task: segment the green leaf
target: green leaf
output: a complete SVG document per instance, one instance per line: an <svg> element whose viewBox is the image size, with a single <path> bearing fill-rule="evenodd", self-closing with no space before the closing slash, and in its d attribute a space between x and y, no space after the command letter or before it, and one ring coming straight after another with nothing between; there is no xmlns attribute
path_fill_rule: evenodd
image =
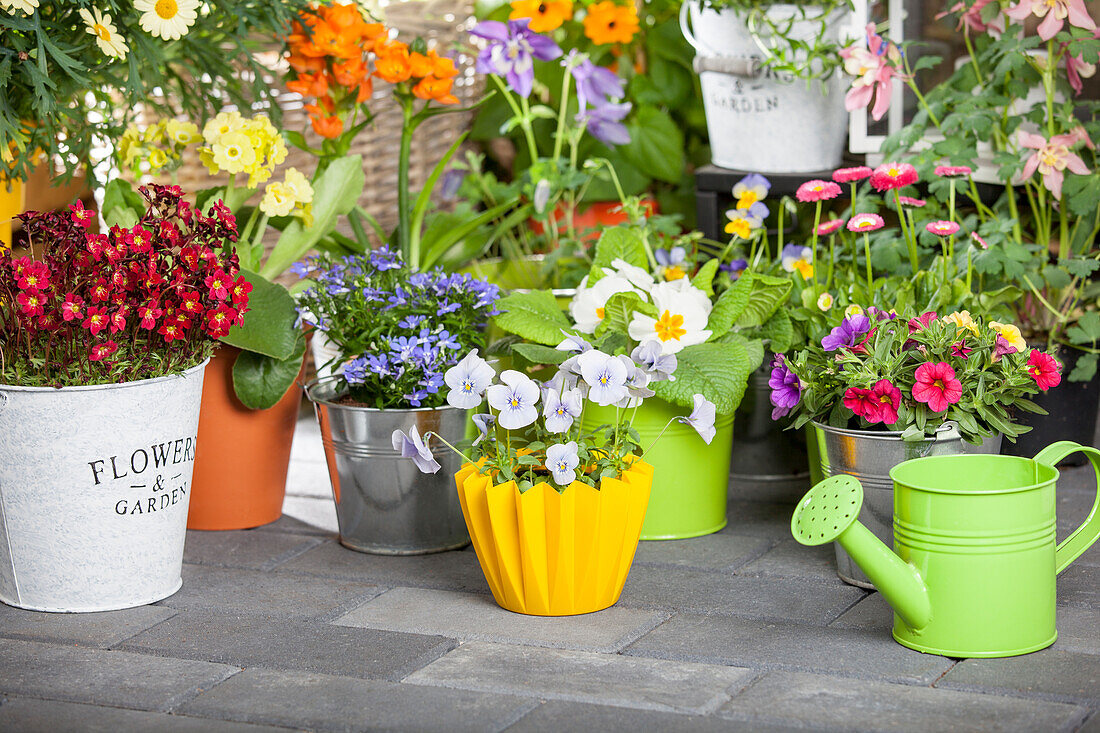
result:
<svg viewBox="0 0 1100 733"><path fill-rule="evenodd" d="M794 336L794 331L792 323L786 309L780 308L775 313L761 328L761 336L769 341L769 349L774 353L783 353L790 349Z"/></svg>
<svg viewBox="0 0 1100 733"><path fill-rule="evenodd" d="M266 278L274 278L286 271L289 266L300 259L335 227L338 217L346 215L354 208L365 183L361 158L357 155L335 159L329 166L313 183L314 197L312 206L313 224L307 228L297 218L284 230L260 272Z"/></svg>
<svg viewBox="0 0 1100 733"><path fill-rule="evenodd" d="M249 309L244 317L242 325L233 327L220 341L248 352L254 352L279 360L284 360L293 356L301 331L296 325L298 316L294 301L285 287L271 282L262 276L248 270L241 269L241 274L252 286L248 305Z"/></svg>
<svg viewBox="0 0 1100 733"><path fill-rule="evenodd" d="M648 261L641 233L635 229L621 226L605 229L596 245L592 266L589 275L589 286L604 276L602 268L609 267L614 260L621 259L629 264L648 269Z"/></svg>
<svg viewBox="0 0 1100 733"><path fill-rule="evenodd" d="M716 258L707 261L699 270L691 282L693 286L701 290L708 296L713 296L713 280L720 261Z"/></svg>
<svg viewBox="0 0 1100 733"><path fill-rule="evenodd" d="M748 304L753 285L754 274L746 271L736 282L719 297L714 306L709 317L707 327L713 332L709 341L714 341L725 335L741 315Z"/></svg>
<svg viewBox="0 0 1100 733"><path fill-rule="evenodd" d="M305 339L299 330L295 349L287 359L277 359L250 351L242 351L235 362L233 369L233 384L238 399L247 407L254 409L267 409L275 405L290 389L301 370L305 347Z"/></svg>
<svg viewBox="0 0 1100 733"><path fill-rule="evenodd" d="M1071 342L1078 345L1090 345L1099 340L1100 340L1100 313L1093 311L1089 311L1082 315L1077 321L1075 325L1066 330L1066 334Z"/></svg>
<svg viewBox="0 0 1100 733"><path fill-rule="evenodd" d="M562 330L571 331L572 325L561 309L552 293L543 289L524 292L515 292L498 301L495 307L502 312L494 317L495 324L504 330L536 343L554 347L563 340Z"/></svg>
<svg viewBox="0 0 1100 733"><path fill-rule="evenodd" d="M1086 382L1092 380L1097 371L1098 354L1083 354L1078 360L1074 368L1067 378L1069 382Z"/></svg>
<svg viewBox="0 0 1100 733"><path fill-rule="evenodd" d="M657 318L656 308L650 303L644 300L636 292L619 292L609 297L604 306L604 316L594 333L596 338L601 338L605 333L613 332L627 334L629 325L636 311Z"/></svg>
<svg viewBox="0 0 1100 733"><path fill-rule="evenodd" d="M639 108L635 116L627 125L631 138L631 142L619 148L626 159L647 175L670 183L677 183L682 175L684 164L684 146L683 133L668 114L655 107L646 105Z"/></svg>
<svg viewBox="0 0 1100 733"><path fill-rule="evenodd" d="M715 404L717 413L730 414L735 411L742 398L748 378L752 370L752 362L744 344L738 341L721 343L708 343L689 346L677 353L678 366L674 374L675 380L653 383L652 388L660 398L689 410L693 405L693 394L701 394Z"/></svg>
<svg viewBox="0 0 1100 733"><path fill-rule="evenodd" d="M560 364L566 360L571 355L567 352L563 351L545 345L528 343L517 343L512 346L512 350L521 356L534 364Z"/></svg>
<svg viewBox="0 0 1100 733"><path fill-rule="evenodd" d="M736 325L743 328L763 325L788 298L794 283L790 279L753 273L752 290L749 296L748 302L736 321Z"/></svg>
<svg viewBox="0 0 1100 733"><path fill-rule="evenodd" d="M1063 266L1071 275L1081 278L1086 278L1099 268L1100 270L1100 261L1089 258L1077 258L1073 259L1063 259L1059 260L1059 265Z"/></svg>
<svg viewBox="0 0 1100 733"><path fill-rule="evenodd" d="M128 182L120 178L116 178L109 181L105 188L103 208L103 219L108 226L133 227L144 213L146 209L145 200L132 187Z"/></svg>

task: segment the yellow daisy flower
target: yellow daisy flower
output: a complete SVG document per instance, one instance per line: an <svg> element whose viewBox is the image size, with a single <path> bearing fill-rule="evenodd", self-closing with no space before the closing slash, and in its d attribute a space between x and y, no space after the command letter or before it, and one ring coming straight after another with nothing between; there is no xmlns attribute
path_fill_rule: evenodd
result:
<svg viewBox="0 0 1100 733"><path fill-rule="evenodd" d="M97 9L91 12L81 7L79 13L86 25L87 32L96 37L96 42L100 49L105 55L120 59L125 59L129 49L125 41L119 34L112 21L110 14L104 13Z"/></svg>
<svg viewBox="0 0 1100 733"><path fill-rule="evenodd" d="M0 6L10 14L14 15L18 11L31 16L39 6L39 0L0 0Z"/></svg>
<svg viewBox="0 0 1100 733"><path fill-rule="evenodd" d="M822 312L826 312L832 308L834 301L833 296L827 292L822 292L817 299L817 306Z"/></svg>
<svg viewBox="0 0 1100 733"><path fill-rule="evenodd" d="M164 40L175 40L187 34L191 25L196 22L199 0L134 0L134 7L142 14L139 20L141 27L147 32Z"/></svg>

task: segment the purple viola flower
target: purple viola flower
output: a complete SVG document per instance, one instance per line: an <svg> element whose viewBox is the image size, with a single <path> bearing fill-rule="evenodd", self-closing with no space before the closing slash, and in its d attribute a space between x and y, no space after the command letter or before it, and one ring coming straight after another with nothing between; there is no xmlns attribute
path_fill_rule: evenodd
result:
<svg viewBox="0 0 1100 733"><path fill-rule="evenodd" d="M471 444L475 446L488 436L489 431L496 422L496 418L492 414L482 413L472 415L472 419L479 431L479 435Z"/></svg>
<svg viewBox="0 0 1100 733"><path fill-rule="evenodd" d="M747 269L748 263L746 259L740 258L732 260L729 264L719 264L719 270L727 272L733 280L738 279L743 271Z"/></svg>
<svg viewBox="0 0 1100 733"><path fill-rule="evenodd" d="M593 137L610 146L628 144L632 140L628 131L621 121L630 113L632 107L631 103L608 103L600 106L586 109L577 114L576 121L585 124L587 130Z"/></svg>
<svg viewBox="0 0 1100 733"><path fill-rule="evenodd" d="M843 347L851 348L855 346L860 338L862 336L870 331L870 320L866 315L856 314L843 319L840 325L832 329L828 335L823 338L821 344L823 349L827 351L834 351Z"/></svg>
<svg viewBox="0 0 1100 733"><path fill-rule="evenodd" d="M680 422L686 424L696 430L705 443L709 445L716 435L715 421L716 413L716 406L701 394L693 394L693 410L688 416L674 418Z"/></svg>
<svg viewBox="0 0 1100 733"><path fill-rule="evenodd" d="M657 249L654 253L657 263L663 267L677 266L685 263L686 253L686 249L681 246L674 246L669 250L661 249Z"/></svg>
<svg viewBox="0 0 1100 733"><path fill-rule="evenodd" d="M576 85L576 93L580 109L599 106L612 99L616 100L624 98L624 80L611 70L596 65L586 56L573 49L561 64L570 70Z"/></svg>
<svg viewBox="0 0 1100 733"><path fill-rule="evenodd" d="M529 96L533 87L534 76L533 59L549 61L562 56L562 50L551 38L535 33L528 28L529 19L509 20L506 24L498 21L481 21L470 31L470 35L488 40L490 44L478 54L476 69L479 73L488 73L505 77L510 89L524 98Z"/></svg>
<svg viewBox="0 0 1100 733"><path fill-rule="evenodd" d="M771 389L770 401L773 406L772 419L776 420L786 415L800 402L802 386L798 377L787 365L783 356L779 353L773 361L773 366L768 384Z"/></svg>

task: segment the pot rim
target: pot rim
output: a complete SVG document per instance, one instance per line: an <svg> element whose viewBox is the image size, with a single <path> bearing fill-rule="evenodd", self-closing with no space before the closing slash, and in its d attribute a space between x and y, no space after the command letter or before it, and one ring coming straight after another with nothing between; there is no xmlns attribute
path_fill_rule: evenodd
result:
<svg viewBox="0 0 1100 733"><path fill-rule="evenodd" d="M310 391L320 386L322 382L328 382L338 379L339 375L334 375L324 378L314 378L302 386L307 399L316 404L321 404L343 410L393 414L402 413L457 411L465 411L464 408L459 408L448 405L432 408L386 408L386 409L343 404L314 396Z"/></svg>
<svg viewBox="0 0 1100 733"><path fill-rule="evenodd" d="M0 392L47 393L57 394L64 393L83 392L144 386L190 376L194 373L205 369L211 358L207 357L200 363L181 372L154 378L115 383L87 385L76 385L61 387L11 385L0 383Z"/></svg>
<svg viewBox="0 0 1100 733"><path fill-rule="evenodd" d="M810 421L814 426L822 431L854 437L876 440L900 440L904 431L887 431L841 428L831 426L815 421ZM943 431L957 430L957 423L953 421L946 421L936 430L937 434ZM928 442L936 439L926 437L920 441L912 442Z"/></svg>
<svg viewBox="0 0 1100 733"><path fill-rule="evenodd" d="M1040 463L1031 458L1020 456L964 454L927 456L906 461L891 468L889 476L895 487L900 486L906 489L928 493L965 496L997 495L1021 493L1038 489L1050 484L1056 484L1061 475L1058 467ZM1053 476L1047 480L1037 480L1026 485L1004 488L965 490L918 484L913 481L901 481L894 474L906 463L916 464L924 461L949 459L954 460L976 458L1010 459L1016 462L1026 462L1037 467L1046 466L1053 472ZM905 470L917 470L912 468Z"/></svg>

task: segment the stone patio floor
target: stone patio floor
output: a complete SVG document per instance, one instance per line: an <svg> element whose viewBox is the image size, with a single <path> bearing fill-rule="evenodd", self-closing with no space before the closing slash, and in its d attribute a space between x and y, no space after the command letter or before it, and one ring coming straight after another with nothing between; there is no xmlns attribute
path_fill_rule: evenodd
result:
<svg viewBox="0 0 1100 733"><path fill-rule="evenodd" d="M284 517L266 528L234 532L189 532L182 589L159 604L118 612L81 615L37 614L0 606L0 731L230 731L244 733L278 730L564 731L976 730L1100 732L1100 546L1095 546L1058 578L1058 642L1031 656L994 660L951 659L909 651L890 639L891 614L879 596L843 584L835 577L831 548L800 548L789 535L789 517L798 492L733 484L726 530L689 541L642 543L621 600L610 610L581 617L553 619L516 616L495 606L472 550L408 558L361 555L337 544L335 516L320 441L311 415L298 424ZM1060 538L1082 521L1093 501L1092 474L1088 468L1065 470L1057 498Z"/></svg>

